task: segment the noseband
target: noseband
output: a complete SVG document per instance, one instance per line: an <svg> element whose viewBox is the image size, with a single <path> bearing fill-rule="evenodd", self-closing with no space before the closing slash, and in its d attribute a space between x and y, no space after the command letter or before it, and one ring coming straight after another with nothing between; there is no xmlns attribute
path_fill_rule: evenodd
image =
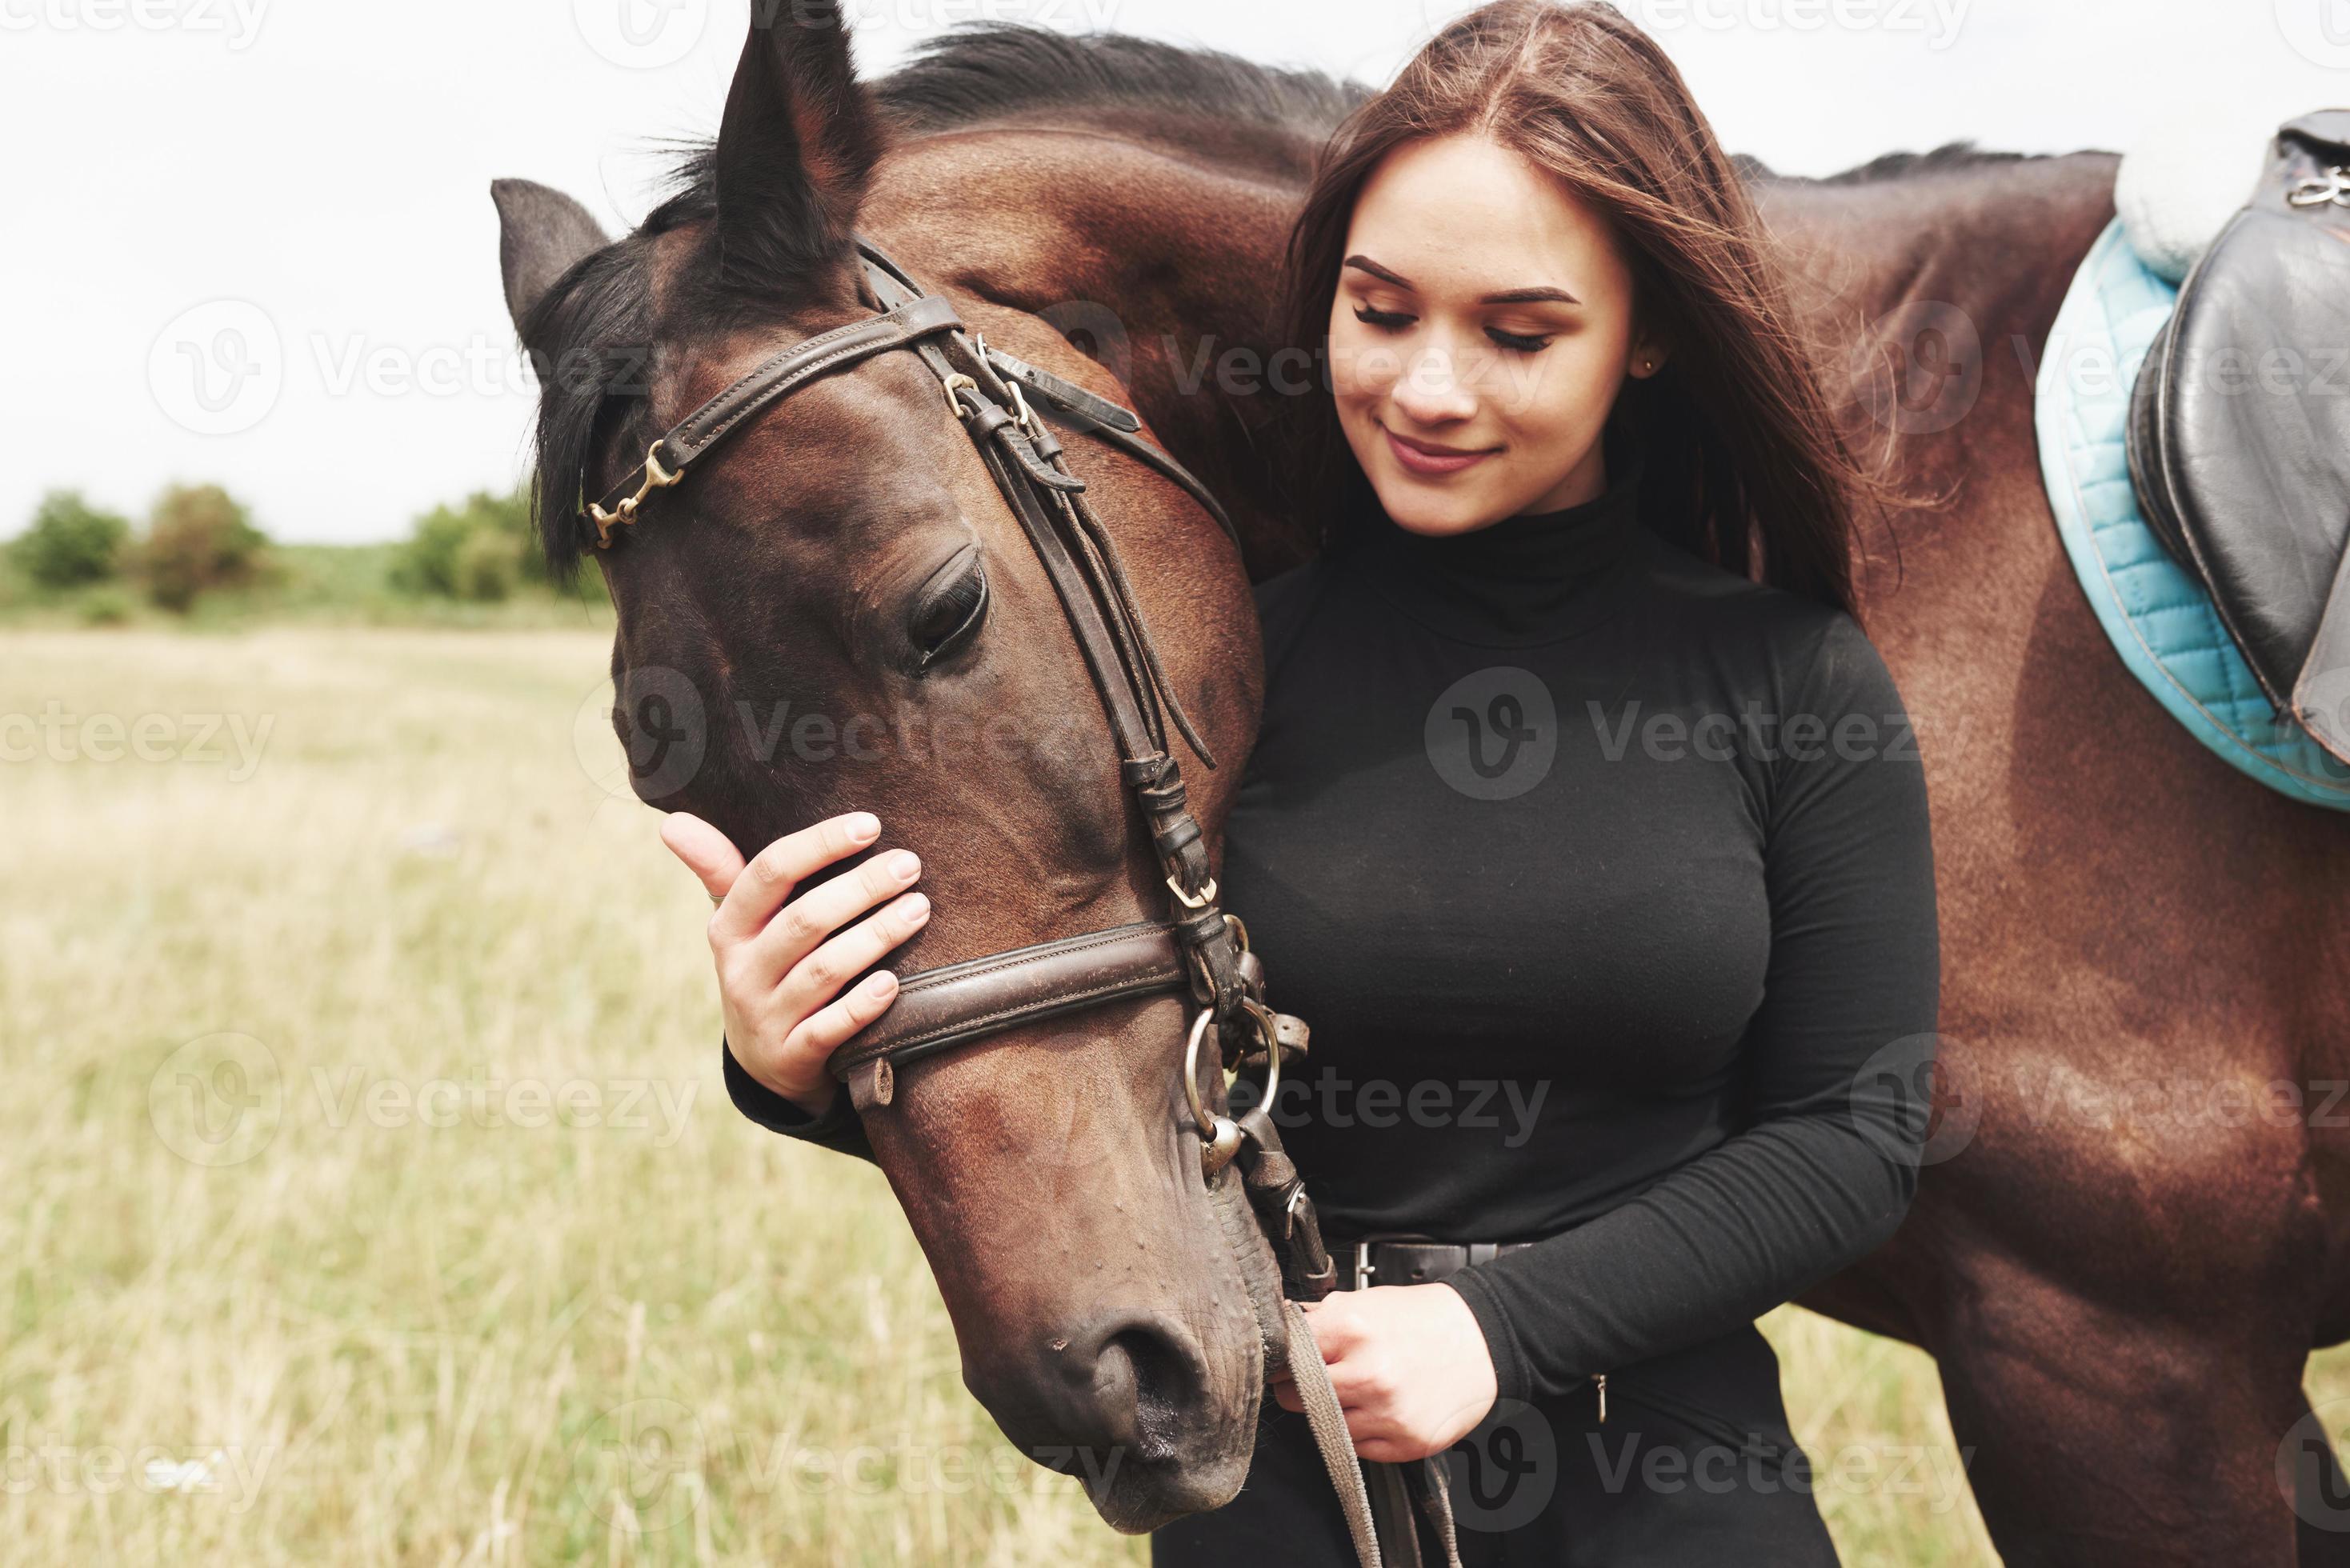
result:
<svg viewBox="0 0 2350 1568"><path fill-rule="evenodd" d="M863 280L879 307L874 316L818 335L769 358L652 441L642 462L578 518L608 549L617 527L634 526L644 505L759 412L817 377L889 350L910 349L928 366L1053 583L1115 735L1122 779L1141 807L1174 907L1165 919L1122 925L904 975L890 1008L832 1054L831 1065L860 1115L891 1104L902 1065L1035 1022L1128 999L1186 992L1200 1008L1188 1033L1182 1085L1208 1185L1237 1158L1247 1196L1282 1267L1290 1340L1313 1340L1295 1300L1320 1300L1336 1278L1312 1204L1268 1115L1284 1054L1306 1051L1306 1025L1265 1005L1263 971L1240 918L1225 913L1165 730L1169 719L1206 767L1217 766L1171 688L1129 586L1116 543L1094 514L1056 437L1026 400L1033 393L1047 410L1182 486L1240 547L1238 531L1211 493L1177 461L1140 436L1136 414L967 334L950 301L923 292L878 245L860 234L855 244ZM1432 1460L1407 1484L1402 1467L1369 1466L1383 1490L1375 1511L1318 1352L1285 1360L1302 1396L1363 1563L1379 1568L1383 1537L1407 1563L1420 1561L1408 1485L1438 1524L1448 1559L1457 1565L1442 1472ZM1263 1064L1267 1085L1257 1104L1237 1120L1211 1109L1201 1094L1201 1052L1212 1027L1226 1071Z"/></svg>

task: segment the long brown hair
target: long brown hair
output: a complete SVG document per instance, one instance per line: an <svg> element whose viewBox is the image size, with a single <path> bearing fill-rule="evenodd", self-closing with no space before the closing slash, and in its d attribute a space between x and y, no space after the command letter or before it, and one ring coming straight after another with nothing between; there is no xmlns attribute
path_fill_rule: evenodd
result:
<svg viewBox="0 0 2350 1568"><path fill-rule="evenodd" d="M1848 452L1795 329L1769 236L1741 179L1667 55L1610 5L1596 0L1498 0L1447 25L1388 88L1348 115L1326 145L1289 243L1283 300L1284 338L1327 369L1327 329L1357 196L1380 159L1407 141L1457 133L1480 134L1519 153L1610 222L1632 267L1636 321L1658 329L1671 350L1661 371L1626 381L1609 418L1609 433L1640 441L1648 455L1639 493L1644 524L1716 565L1849 611L1853 608L1851 554L1857 504L1887 493ZM1326 395L1292 399L1295 504L1325 545L1338 545L1374 498Z"/></svg>

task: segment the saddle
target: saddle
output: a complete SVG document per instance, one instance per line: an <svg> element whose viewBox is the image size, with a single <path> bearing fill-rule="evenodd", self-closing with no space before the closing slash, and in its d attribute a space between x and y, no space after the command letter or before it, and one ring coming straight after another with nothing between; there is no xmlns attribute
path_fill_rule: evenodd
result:
<svg viewBox="0 0 2350 1568"><path fill-rule="evenodd" d="M2186 275L2171 316L2153 341L2132 389L2126 440L2129 477L2147 522L2177 565L2207 587L2223 626L2277 715L2288 714L2332 756L2350 763L2350 110L2327 109L2285 122L2272 141L2268 164L2251 196Z"/></svg>

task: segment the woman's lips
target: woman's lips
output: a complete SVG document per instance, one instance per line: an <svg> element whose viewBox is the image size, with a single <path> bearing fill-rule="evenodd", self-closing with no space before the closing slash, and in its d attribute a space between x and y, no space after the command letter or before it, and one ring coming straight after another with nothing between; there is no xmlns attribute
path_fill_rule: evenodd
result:
<svg viewBox="0 0 2350 1568"><path fill-rule="evenodd" d="M1392 454L1409 472L1430 476L1447 475L1460 472L1493 454L1492 450L1440 454L1424 452L1408 444L1382 425L1382 432Z"/></svg>

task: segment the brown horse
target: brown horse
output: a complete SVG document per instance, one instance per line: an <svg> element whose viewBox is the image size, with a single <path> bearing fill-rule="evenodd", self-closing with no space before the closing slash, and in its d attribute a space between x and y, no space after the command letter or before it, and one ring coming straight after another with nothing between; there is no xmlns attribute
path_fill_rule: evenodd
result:
<svg viewBox="0 0 2350 1568"><path fill-rule="evenodd" d="M2023 158L1957 150L1896 157L1824 182L1752 175L1773 228L1794 251L1832 392L1848 393L1849 437L1937 502L1898 515L1862 562L1868 625L1919 722L1933 801L1946 973L1936 1133L1912 1217L1892 1243L1806 1303L1935 1354L1986 1520L2011 1563L2290 1564L2350 1560L2350 1508L2300 1385L2308 1349L2345 1336L2339 1089L2350 1002L2323 978L2350 968L2350 826L2259 789L2182 735L2119 667L2071 576L2037 478L2032 374L2073 267L2111 214L2112 156ZM777 346L860 316L843 242L853 220L1003 347L1139 410L1157 438L1227 499L1259 577L1310 551L1277 502L1279 399L1324 394L1317 369L1277 358L1267 290L1316 147L1360 89L1136 40L994 28L953 36L889 79L860 88L837 27L754 31L714 148L636 234L611 245L567 199L515 182L500 187L509 302L550 377L541 427L552 548L566 555L578 467L598 493L667 421ZM653 770L639 793L716 821L746 850L836 809L867 807L924 857L938 915L903 958L909 970L1157 911L1156 877L1116 784L1107 733L1048 587L919 365L887 354L794 398L599 558L621 613L614 668L626 691L669 680L704 720L695 766ZM940 1058L868 1130L941 1285L973 1391L1014 1438L1047 1457L1115 1449L1095 1494L1106 1519L1130 1531L1228 1499L1245 1467L1263 1347L1251 1303L1269 1261L1229 1189L1202 1189L1175 1088L1180 1010L1165 999L1032 1029L983 1054ZM1211 524L1150 475L1073 441L1073 458L1114 526L1177 686L1224 766L1183 761L1212 839L1253 729L1262 672L1241 567ZM925 673L939 577L984 570L992 605L966 652ZM945 757L895 740L858 761L789 727L814 714L965 739ZM983 757L977 727L1009 715L1024 742ZM2293 1085L2293 1115L2228 1112Z"/></svg>

